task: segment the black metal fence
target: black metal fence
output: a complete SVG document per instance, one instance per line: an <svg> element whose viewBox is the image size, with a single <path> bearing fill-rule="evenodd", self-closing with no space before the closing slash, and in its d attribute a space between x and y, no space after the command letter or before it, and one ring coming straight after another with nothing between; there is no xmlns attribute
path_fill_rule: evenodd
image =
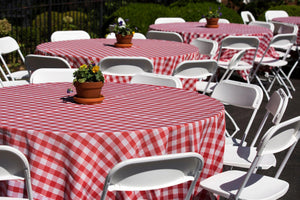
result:
<svg viewBox="0 0 300 200"><path fill-rule="evenodd" d="M16 39L18 42L24 55L34 52L36 45L45 42L50 41L50 37L53 32L57 30L66 30L79 29L87 31L92 37L103 37L104 32L103 25L105 17L108 16L124 3L122 0L33 0L0 0L0 19L7 19L12 26L9 35ZM1 37L5 35L0 35Z"/></svg>

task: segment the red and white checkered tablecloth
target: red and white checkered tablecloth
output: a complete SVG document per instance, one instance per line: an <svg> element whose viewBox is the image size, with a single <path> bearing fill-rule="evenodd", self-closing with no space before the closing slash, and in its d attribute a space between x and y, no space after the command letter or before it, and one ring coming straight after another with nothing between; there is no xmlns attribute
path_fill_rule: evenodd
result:
<svg viewBox="0 0 300 200"><path fill-rule="evenodd" d="M199 186L199 181L221 171L224 148L224 137L225 125L224 108L221 103L207 96L191 91L159 86L106 82L102 90L105 99L101 104L91 105L82 105L71 102L66 95L67 88L73 88L72 83L57 83L35 84L3 88L0 88L0 144L12 145L22 151L27 157L31 166L32 185L35 199L74 200L83 200L100 199L105 178L110 169L119 162L131 158L183 152L199 152L204 158L205 164L199 180L195 188L194 195L201 199L206 194ZM182 199L188 188L186 183L179 186L157 191L143 192L108 192L108 199ZM7 185L2 183L0 187L3 192L13 196L23 196L23 182L10 181ZM8 191L3 191L4 187Z"/></svg>
<svg viewBox="0 0 300 200"><path fill-rule="evenodd" d="M97 63L103 58L109 56L139 56L146 57L153 61L154 67L154 73L160 74L171 75L176 66L182 61L199 59L199 52L197 48L191 45L170 41L137 39L133 39L133 46L129 48L118 48L114 47L115 39L91 39L89 40L81 40L65 41L44 43L37 46L35 53L43 55L59 56L65 58L73 68L77 68L81 65L93 61ZM129 83L132 77L122 76L124 77L119 76L105 75L106 81L110 82ZM193 79L183 80L183 87L186 89L195 90L195 84L197 80Z"/></svg>
<svg viewBox="0 0 300 200"><path fill-rule="evenodd" d="M249 26L244 24L226 23L219 23L219 28L206 28L205 23L193 22L186 22L184 23L176 23L160 24L156 24L150 25L149 30L154 30L176 32L182 36L185 43L190 43L194 39L199 38L203 38L210 39L216 41L220 44L223 39L228 36L257 36L260 42L259 47L257 54L258 58L262 56L273 36L273 33L268 29L263 27L255 26ZM220 60L227 61L234 55L235 51L223 51ZM250 62L253 58L255 51L249 49L243 58L244 61ZM276 52L271 48L265 56L268 57L274 57L278 56ZM247 74L243 71L239 71L240 75L245 79ZM217 59L219 53L218 50L214 59Z"/></svg>
<svg viewBox="0 0 300 200"><path fill-rule="evenodd" d="M288 16L290 17L285 17L273 18L272 21L275 21L285 23L293 24L298 26L297 42L298 46L300 43L300 17L298 16Z"/></svg>

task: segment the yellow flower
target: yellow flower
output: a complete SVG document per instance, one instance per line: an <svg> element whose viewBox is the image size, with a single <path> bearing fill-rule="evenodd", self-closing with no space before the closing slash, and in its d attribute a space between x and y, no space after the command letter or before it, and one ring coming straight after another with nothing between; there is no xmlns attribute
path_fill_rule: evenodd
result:
<svg viewBox="0 0 300 200"><path fill-rule="evenodd" d="M209 11L209 14L212 14L212 11Z"/></svg>
<svg viewBox="0 0 300 200"><path fill-rule="evenodd" d="M92 69L93 73L97 73L99 70L99 66L95 65Z"/></svg>
<svg viewBox="0 0 300 200"><path fill-rule="evenodd" d="M135 34L135 31L133 31L132 34Z"/></svg>
<svg viewBox="0 0 300 200"><path fill-rule="evenodd" d="M82 69L84 69L88 67L86 66L88 65L84 64L79 67Z"/></svg>

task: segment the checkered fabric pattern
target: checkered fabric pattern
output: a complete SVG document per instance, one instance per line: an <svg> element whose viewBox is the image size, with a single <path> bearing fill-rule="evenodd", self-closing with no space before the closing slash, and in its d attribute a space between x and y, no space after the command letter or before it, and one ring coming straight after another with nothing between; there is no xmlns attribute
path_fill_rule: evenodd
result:
<svg viewBox="0 0 300 200"><path fill-rule="evenodd" d="M37 46L35 54L58 56L65 58L73 68L77 68L81 65L93 61L97 63L103 58L109 56L139 56L146 57L153 61L154 67L154 73L160 74L171 75L176 66L182 61L199 59L199 53L197 48L191 45L177 42L157 40L133 39L133 46L129 48L118 48L114 47L115 39L92 39L88 40L79 40L55 42L44 43ZM105 75L106 81L110 82L129 83L132 77L124 76L119 76ZM183 81L183 87L186 89L195 90L195 84L197 80L190 79Z"/></svg>
<svg viewBox="0 0 300 200"><path fill-rule="evenodd" d="M273 36L273 33L268 29L263 27L255 26L250 26L242 24L237 24L231 23L229 24L219 23L219 28L206 28L205 23L193 22L188 22L184 23L176 23L160 24L156 24L150 25L149 30L169 31L176 32L182 36L185 43L190 43L194 39L199 38L203 38L210 39L216 41L220 44L223 39L228 36L255 36L259 38L260 43L259 48L257 54L258 58L262 56ZM231 50L222 52L220 59L222 61L229 61L234 54L236 52ZM253 58L255 51L246 51L245 57L244 55L243 60L250 63ZM270 49L265 56L267 57L271 57L278 56L274 49ZM246 72L242 71L237 71L245 80L249 71ZM217 51L215 59L217 59L219 52Z"/></svg>
<svg viewBox="0 0 300 200"><path fill-rule="evenodd" d="M73 88L72 83L55 83L37 84L0 88L0 144L11 145L22 151L27 157L31 167L32 185L35 199L72 200L78 199L83 200L100 199L105 178L111 168L121 161L131 158L185 152L199 152L204 158L205 164L193 195L202 200L206 194L198 185L201 180L222 171L222 159L224 151L224 136L225 126L224 107L220 102L209 97L192 91L159 86L106 82L102 90L105 99L101 104L91 105L82 105L72 102L72 98L67 95L67 88ZM183 199L188 189L188 184L182 184L178 186L156 191L144 192L108 192L108 199ZM11 180L7 185L1 185L0 190L8 190L3 192L13 196L23 196L22 190L23 184Z"/></svg>
<svg viewBox="0 0 300 200"><path fill-rule="evenodd" d="M291 17L286 17L274 18L271 20L285 23L293 24L298 26L297 41L298 46L300 43L300 17L298 16L289 16Z"/></svg>

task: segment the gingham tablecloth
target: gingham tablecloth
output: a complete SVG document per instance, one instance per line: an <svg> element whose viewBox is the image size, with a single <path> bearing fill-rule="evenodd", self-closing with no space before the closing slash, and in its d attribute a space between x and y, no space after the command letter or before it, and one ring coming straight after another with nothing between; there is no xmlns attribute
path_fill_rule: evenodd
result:
<svg viewBox="0 0 300 200"><path fill-rule="evenodd" d="M221 103L207 96L190 91L159 86L106 82L102 91L105 98L103 103L95 105L82 105L71 102L66 93L67 89L74 87L69 83L50 83L0 88L0 130L1 134L0 143L13 146L22 151L27 157L31 166L32 185L35 199L72 200L83 200L100 199L105 178L110 169L119 162L131 158L185 152L198 152L204 157L205 165L195 189L194 194L199 199L206 195L198 185L201 180L221 171L224 148L224 135L225 127L224 108ZM188 188L186 183L179 186L157 191L145 192L108 192L108 199L182 199ZM11 181L7 184L2 184L0 189L6 188L9 195L22 196L22 182Z"/></svg>
<svg viewBox="0 0 300 200"><path fill-rule="evenodd" d="M154 73L160 74L171 75L176 66L182 61L199 59L199 53L197 48L191 45L170 41L137 39L133 40L133 46L130 48L118 48L114 47L115 39L92 39L88 40L81 40L65 41L44 43L37 46L35 54L58 56L65 58L73 68L77 68L81 65L93 61L97 63L103 58L109 56L139 56L146 57L153 61L154 67ZM131 77L105 75L105 79L110 82L129 83L131 79ZM181 80L185 89L195 90L195 84L197 80L193 79Z"/></svg>
<svg viewBox="0 0 300 200"><path fill-rule="evenodd" d="M194 39L199 38L203 38L210 39L216 41L220 44L223 39L228 36L257 36L260 42L259 47L257 54L258 58L262 56L273 36L273 33L268 29L263 27L255 26L249 26L244 24L226 23L219 23L219 28L206 28L205 23L193 22L186 22L184 23L176 23L160 24L156 24L150 25L149 29L152 30L166 31L177 32L182 36L185 43L190 43ZM223 51L220 60L224 61L228 61L234 55L235 51ZM255 51L249 49L243 58L244 61L250 62L253 58ZM270 49L265 56L270 57L278 56L274 49ZM245 79L247 74L243 71L239 71L240 75ZM214 59L217 59L219 53L218 50Z"/></svg>
<svg viewBox="0 0 300 200"><path fill-rule="evenodd" d="M273 18L272 21L275 21L285 23L293 24L298 26L297 42L298 46L300 43L300 17L298 16L288 16L290 17L285 17Z"/></svg>

